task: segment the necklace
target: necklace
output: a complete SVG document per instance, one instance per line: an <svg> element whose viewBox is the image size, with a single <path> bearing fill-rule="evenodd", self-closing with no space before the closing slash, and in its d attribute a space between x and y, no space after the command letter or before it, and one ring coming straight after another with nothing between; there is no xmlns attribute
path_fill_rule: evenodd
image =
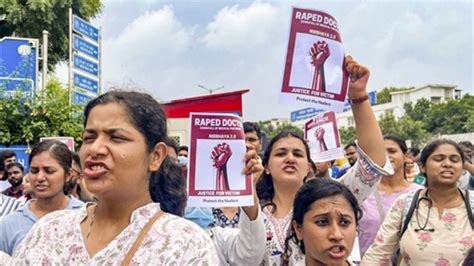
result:
<svg viewBox="0 0 474 266"><path fill-rule="evenodd" d="M88 241L88 239L91 233L92 227L94 223L95 219L95 215L97 207L97 204L94 208L94 210L92 214L90 223L89 224L88 232L86 236L86 241Z"/></svg>

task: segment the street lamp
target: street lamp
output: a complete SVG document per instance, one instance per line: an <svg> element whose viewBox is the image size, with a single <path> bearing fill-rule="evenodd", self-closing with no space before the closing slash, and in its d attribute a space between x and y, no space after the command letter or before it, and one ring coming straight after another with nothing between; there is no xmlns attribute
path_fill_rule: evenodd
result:
<svg viewBox="0 0 474 266"><path fill-rule="evenodd" d="M224 88L224 86L219 87L215 89L210 89L202 85L198 84L197 86L201 88L206 90L211 94L215 91L219 90Z"/></svg>

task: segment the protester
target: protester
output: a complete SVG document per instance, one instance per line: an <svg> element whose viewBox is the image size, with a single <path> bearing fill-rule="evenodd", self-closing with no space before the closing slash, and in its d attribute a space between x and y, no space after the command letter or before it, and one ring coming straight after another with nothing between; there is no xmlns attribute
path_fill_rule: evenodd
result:
<svg viewBox="0 0 474 266"><path fill-rule="evenodd" d="M5 171L6 165L12 163L16 162L16 153L10 150L2 150L4 151L0 151L0 191L4 191L5 190L11 186L9 182L8 181L8 176Z"/></svg>
<svg viewBox="0 0 474 266"><path fill-rule="evenodd" d="M384 144L390 162L394 170L394 174L382 177L377 187L369 197L363 202L362 207L364 214L359 224L359 240L362 256L374 241L377 232L393 202L401 195L424 187L410 182L405 179L405 164L407 149L406 143L401 137L394 135L384 135Z"/></svg>
<svg viewBox="0 0 474 266"><path fill-rule="evenodd" d="M265 217L267 241L263 265L279 265L283 262L281 256L284 250L285 240L288 236L292 215L293 201L297 191L302 186L304 177L308 174L310 167L310 154L307 142L300 135L286 131L273 138L264 154L263 163L265 170L257 185L258 196L261 201ZM345 68L350 77L348 97L352 100L352 109L356 126L359 148L359 158L357 163L339 180L348 186L360 203L372 192L376 182L382 176L391 174L392 168L386 158L385 150L379 148L383 146L383 137L368 100L366 87L369 75L368 69L354 61L351 57L347 56L345 62ZM304 256L296 247L289 256L290 265L301 262ZM379 167L382 164L384 168Z"/></svg>
<svg viewBox="0 0 474 266"><path fill-rule="evenodd" d="M19 209L0 220L0 249L11 256L15 250L35 223L41 218L49 213L59 210L66 209L79 209L83 204L79 201L64 195L63 190L65 183L70 177L69 172L71 164L71 153L66 145L60 142L51 140L47 140L39 143L34 146L30 154L29 161L30 168L29 173L29 178L36 196L36 200L29 201Z"/></svg>
<svg viewBox="0 0 474 266"><path fill-rule="evenodd" d="M295 198L293 210L292 226L295 233L290 237L297 239L298 246L301 252L305 255L305 259L294 265L343 265L352 264L348 259L349 254L351 253L356 236L356 228L362 213L356 198L346 186L330 179L322 179L318 178L307 182L300 188ZM288 253L288 242L292 238L287 238L286 253Z"/></svg>
<svg viewBox="0 0 474 266"><path fill-rule="evenodd" d="M32 198L36 199L36 197L34 194L33 189L29 180L28 174L26 174L23 179L23 196L18 199L19 200L23 203L25 203L29 200L34 199Z"/></svg>
<svg viewBox="0 0 474 266"><path fill-rule="evenodd" d="M181 146L178 148L177 159L178 165L180 166L183 172L186 172L188 168L187 169L188 163L188 146Z"/></svg>
<svg viewBox="0 0 474 266"><path fill-rule="evenodd" d="M474 165L472 162L473 144L469 141L463 141L458 143L464 155L465 159L465 161L463 165L463 173L460 179L459 178L458 187L461 189L474 189Z"/></svg>
<svg viewBox="0 0 474 266"><path fill-rule="evenodd" d="M12 264L53 264L100 265L104 264L145 265L216 265L218 261L215 249L206 233L193 223L172 214L182 215L186 199L185 184L178 167L169 160L167 145L162 141L168 138L165 114L161 106L149 95L136 92L110 91L88 102L84 112L85 116L83 142L80 152L84 175L88 189L97 199L97 203L89 203L78 211L66 211L56 212L41 220L29 234L12 259Z"/></svg>
<svg viewBox="0 0 474 266"><path fill-rule="evenodd" d="M11 197L6 196L2 194L0 194L0 218L1 218L16 210L16 209L20 208L23 204L21 201Z"/></svg>
<svg viewBox="0 0 474 266"><path fill-rule="evenodd" d="M262 134L261 130L255 123L251 122L244 122L243 124L246 144L250 144L254 147L258 154L261 154L262 150Z"/></svg>
<svg viewBox="0 0 474 266"><path fill-rule="evenodd" d="M388 265L398 246L400 247L401 265L460 265L467 255L473 244L472 198L473 192L458 189L457 182L461 176L465 159L460 147L453 141L445 139L441 139L428 144L423 150L420 158L423 171L426 175L428 180L428 188L420 191L417 198L415 192L400 196L393 204L378 232L375 241L363 257L362 265ZM410 210L412 214L408 217Z"/></svg>
<svg viewBox="0 0 474 266"><path fill-rule="evenodd" d="M8 182L9 182L11 186L7 189L1 192L3 193L4 195L18 199L23 196L23 185L24 169L22 165L19 163L15 162L7 165L5 171L8 177Z"/></svg>
<svg viewBox="0 0 474 266"><path fill-rule="evenodd" d="M10 150L2 150L4 151L0 151L0 163L1 163L5 166L11 163L15 163L17 158L15 152Z"/></svg>
<svg viewBox="0 0 474 266"><path fill-rule="evenodd" d="M70 195L83 202L87 202L94 201L93 195L88 190L85 184L84 176L82 174L82 169L79 154L73 152L72 154L71 177L67 183L65 187L65 194Z"/></svg>

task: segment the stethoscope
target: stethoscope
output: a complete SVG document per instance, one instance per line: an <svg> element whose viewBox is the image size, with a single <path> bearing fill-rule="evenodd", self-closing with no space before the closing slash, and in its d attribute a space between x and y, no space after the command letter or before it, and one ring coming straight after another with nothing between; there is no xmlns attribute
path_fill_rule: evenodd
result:
<svg viewBox="0 0 474 266"><path fill-rule="evenodd" d="M427 229L426 227L428 223L432 206L432 201L428 193L429 189L427 189L425 195L417 200L415 207L416 213L416 220L418 227L413 231L417 232L422 231L434 232L436 230L433 228L429 228ZM428 203L428 209L427 216L425 222L422 227L420 225L418 212L419 206L419 204L422 200L426 200ZM466 199L464 195L461 190L458 189L464 202L465 202L466 205Z"/></svg>
<svg viewBox="0 0 474 266"><path fill-rule="evenodd" d="M415 204L416 216L416 221L418 226L419 227L413 230L416 232L423 231L434 232L435 230L434 228L430 228L426 229L426 227L428 223L432 206L432 201L428 194L428 190L427 190L424 196L418 199L416 205ZM418 213L419 207L420 202L424 200L426 200L428 203L428 210L426 219L424 224L422 225L424 226L420 226L419 217Z"/></svg>

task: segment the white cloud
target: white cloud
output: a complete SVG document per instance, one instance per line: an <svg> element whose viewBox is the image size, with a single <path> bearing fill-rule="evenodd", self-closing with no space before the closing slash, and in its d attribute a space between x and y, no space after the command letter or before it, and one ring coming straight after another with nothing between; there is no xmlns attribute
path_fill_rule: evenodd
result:
<svg viewBox="0 0 474 266"><path fill-rule="evenodd" d="M279 117L289 117L289 112L300 108L296 106L279 105L277 100L281 85L288 41L291 3L287 2L258 2L227 6L210 2L191 2L185 12L174 4L168 5L136 2L136 8L128 13L121 9L121 3L106 2L101 20L103 31L103 84L136 83L160 99L168 100L206 94L196 84L201 84L209 88L226 87L219 92L248 88L252 91L244 96L244 119L257 120ZM472 2L433 3L391 2L324 2L297 2L298 7L323 10L333 15L338 21L346 52L371 68L370 89L380 89L386 86L419 86L431 83L446 83L459 85L462 89L472 89ZM137 16L135 10L149 9Z"/></svg>

